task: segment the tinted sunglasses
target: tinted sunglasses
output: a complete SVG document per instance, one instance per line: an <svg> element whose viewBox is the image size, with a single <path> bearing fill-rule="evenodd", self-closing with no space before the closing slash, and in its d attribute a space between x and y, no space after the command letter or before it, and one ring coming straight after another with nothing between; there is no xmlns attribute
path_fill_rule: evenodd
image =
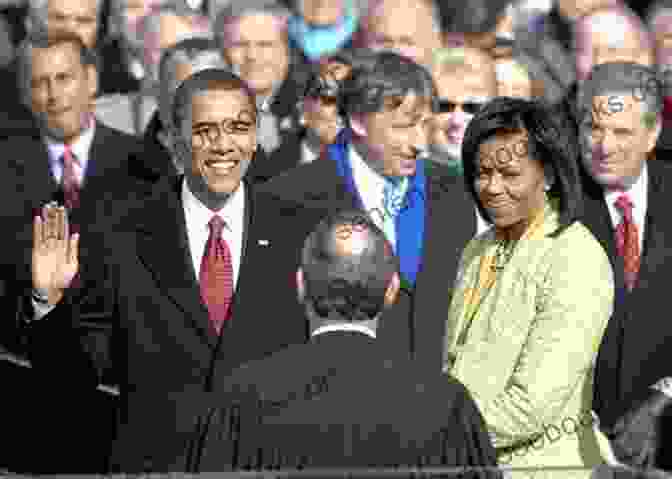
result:
<svg viewBox="0 0 672 479"><path fill-rule="evenodd" d="M444 99L438 99L438 113L453 113L459 105L463 111L469 114L474 115L476 114L485 106L486 102L464 102L462 103Z"/></svg>

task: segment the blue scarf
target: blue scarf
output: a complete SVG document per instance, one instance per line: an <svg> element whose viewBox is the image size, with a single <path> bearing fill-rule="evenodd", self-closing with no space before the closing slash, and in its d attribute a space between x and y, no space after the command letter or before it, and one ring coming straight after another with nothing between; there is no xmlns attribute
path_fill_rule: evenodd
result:
<svg viewBox="0 0 672 479"><path fill-rule="evenodd" d="M400 260L402 279L409 283L412 288L415 284L416 277L422 263L423 244L425 221L426 180L425 171L425 160L418 160L415 174L409 178L410 183L404 199L404 203L395 221L397 244L396 252ZM365 210L364 204L356 187L348 155L349 147L351 143L351 131L345 127L339 134L335 142L328 146L329 157L336 162L338 174L342 177L345 182L347 190L354 196L358 208Z"/></svg>
<svg viewBox="0 0 672 479"><path fill-rule="evenodd" d="M331 54L336 52L347 43L357 28L358 24L358 16L352 0L346 0L344 4L344 15L337 25L323 26L317 26L307 25L302 16L294 16L289 19L288 24L288 33L290 38L303 52L310 61L316 61L323 56Z"/></svg>

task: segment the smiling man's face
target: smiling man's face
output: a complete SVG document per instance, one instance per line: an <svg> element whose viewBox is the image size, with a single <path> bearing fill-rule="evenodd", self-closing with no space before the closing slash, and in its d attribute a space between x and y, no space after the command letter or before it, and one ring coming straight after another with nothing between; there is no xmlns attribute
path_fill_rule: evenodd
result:
<svg viewBox="0 0 672 479"><path fill-rule="evenodd" d="M411 91L404 97L389 97L385 99L383 110L379 112L362 115L361 121L357 121L356 133L364 135L363 141L366 145L368 152L366 160L370 167L384 176L397 177L411 176L415 174L418 152L427 148L430 123L432 116L429 99Z"/></svg>
<svg viewBox="0 0 672 479"><path fill-rule="evenodd" d="M651 124L647 119L645 103L635 98L630 94L615 94L595 96L592 99L592 111L584 114L580 127L583 164L586 169L596 182L607 188L614 189L625 189L635 182L641 172L649 152L655 147L659 131L655 124Z"/></svg>
<svg viewBox="0 0 672 479"><path fill-rule="evenodd" d="M237 189L251 162L257 145L256 130L256 116L250 99L244 91L236 89L214 89L198 92L193 97L191 107L191 116L183 122L183 134L185 138L191 138L191 166L184 169L191 191L201 191L206 194L226 197Z"/></svg>

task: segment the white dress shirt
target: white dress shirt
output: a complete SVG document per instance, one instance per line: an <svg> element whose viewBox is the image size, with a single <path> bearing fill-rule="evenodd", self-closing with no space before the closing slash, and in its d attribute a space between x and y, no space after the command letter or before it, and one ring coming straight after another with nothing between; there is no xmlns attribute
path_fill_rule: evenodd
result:
<svg viewBox="0 0 672 479"><path fill-rule="evenodd" d="M385 209L383 204L384 192L384 179L368 165L358 152L354 148L350 147L349 152L350 163L352 168L354 181L365 208L371 218L378 227L383 231L384 215ZM481 216L475 204L474 206L477 224L477 235L489 229L492 225L488 224ZM387 238L395 248L396 252L396 238ZM375 214L378 210L381 214Z"/></svg>
<svg viewBox="0 0 672 479"><path fill-rule="evenodd" d="M646 161L640 175L636 182L628 189L624 192L618 191L605 191L604 196L611 218L614 232L623 219L620 211L614 204L621 194L626 193L633 203L632 215L638 230L638 235L640 251L640 256L643 252L643 246L648 187L648 178Z"/></svg>
<svg viewBox="0 0 672 479"><path fill-rule="evenodd" d="M223 208L215 213L211 212L202 202L195 197L188 187L186 180L183 180L182 191L182 199L189 246L193 263L195 278L199 281L201 263L210 231L208 224L214 214L218 215L226 222L221 235L227 243L231 252L233 272L233 286L235 292L241 262L244 221L245 189L243 181L227 201ZM32 320L40 320L56 306L40 304L33 299L34 314Z"/></svg>
<svg viewBox="0 0 672 479"><path fill-rule="evenodd" d="M336 331L357 332L363 333L375 339L376 337L376 331L369 327L363 325L355 324L349 324L346 323L342 324L334 324L322 326L317 328L311 333L311 337L313 337L324 333Z"/></svg>
<svg viewBox="0 0 672 479"><path fill-rule="evenodd" d="M368 212L371 219L378 228L385 232L384 224L385 216L384 193L385 179L371 168L356 150L351 145L349 148L349 158L355 184L360 197L363 203L364 209ZM388 240L396 252L396 232L389 230L386 235Z"/></svg>
<svg viewBox="0 0 672 479"><path fill-rule="evenodd" d="M301 155L300 164L305 164L310 163L314 161L319 158L319 151L317 152L313 151L308 145L307 141L301 141Z"/></svg>
<svg viewBox="0 0 672 479"><path fill-rule="evenodd" d="M187 232L195 276L198 282L200 273L201 263L210 231L208 224L214 214L220 216L226 224L222 231L222 236L229 247L231 253L233 272L233 285L235 290L237 283L241 261L244 222L245 190L243 181L227 201L223 208L215 213L211 211L199 200L193 194L188 187L185 179L182 188L182 201L185 215Z"/></svg>
<svg viewBox="0 0 672 479"><path fill-rule="evenodd" d="M79 163L80 168L75 167L75 172L79 184L82 185L86 174L86 169L88 164L90 149L95 133L95 121L91 121L91 126L83 131L70 146L73 154ZM46 136L42 138L46 145L49 155L49 162L52 173L57 183L60 184L62 179L63 171L62 157L65 151L65 144Z"/></svg>

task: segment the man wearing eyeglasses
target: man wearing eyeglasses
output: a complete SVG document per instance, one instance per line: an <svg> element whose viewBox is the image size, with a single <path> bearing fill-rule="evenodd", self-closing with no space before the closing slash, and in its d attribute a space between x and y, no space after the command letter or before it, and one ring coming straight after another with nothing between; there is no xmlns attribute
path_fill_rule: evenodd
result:
<svg viewBox="0 0 672 479"><path fill-rule="evenodd" d="M434 59L434 78L439 98L438 112L434 117L433 127L430 144L433 159L449 166L461 174L462 169L461 158L462 143L467 126L476 113L492 98L497 96L497 80L494 60L486 51L472 47L454 47L443 49L437 52Z"/></svg>

